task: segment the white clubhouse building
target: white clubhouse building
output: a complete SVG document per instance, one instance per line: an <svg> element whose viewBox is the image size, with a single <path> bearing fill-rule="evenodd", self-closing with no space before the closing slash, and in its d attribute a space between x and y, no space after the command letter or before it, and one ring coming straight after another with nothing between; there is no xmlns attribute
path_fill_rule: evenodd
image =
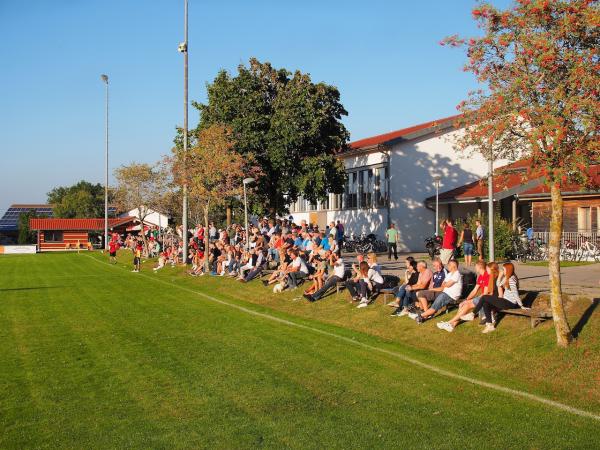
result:
<svg viewBox="0 0 600 450"><path fill-rule="evenodd" d="M348 179L344 194L330 194L326 200L317 204L311 204L301 198L290 206L290 214L298 224L302 219L323 228L332 221L340 220L345 226L347 234L375 233L382 240L389 223L395 223L400 235L399 251L419 251L424 249L424 239L435 232L435 208L429 209L424 201L436 193L434 176L441 175L440 192L456 188L477 180L487 173L487 163L482 156L463 155L454 150L453 141L461 131L453 126L456 116L430 122L352 142L348 151L341 155L348 175ZM449 212L454 218L463 215L459 210L448 211L446 207L440 211L440 220Z"/></svg>

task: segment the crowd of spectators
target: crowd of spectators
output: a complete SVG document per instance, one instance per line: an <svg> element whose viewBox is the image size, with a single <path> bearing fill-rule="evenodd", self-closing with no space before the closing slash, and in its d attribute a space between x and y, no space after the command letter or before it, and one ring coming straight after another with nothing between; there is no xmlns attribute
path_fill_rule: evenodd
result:
<svg viewBox="0 0 600 450"><path fill-rule="evenodd" d="M146 228L138 236L128 235L122 240L117 235L111 240L110 253L113 260L119 244L134 252L134 272L139 271L141 257L157 257L157 263L152 270L157 271L169 264L174 266L185 261L189 264L188 274L195 277L207 275L233 277L243 284L259 279L265 287L272 287L274 293L302 288L302 297L311 302L318 301L334 290L345 288L350 301L358 308L367 308L384 288L394 293L395 299L387 305L393 307L392 317L407 316L418 324L426 322L451 305L458 305L458 312L451 320L438 322L436 327L451 333L460 323L473 320L479 315L484 334L495 330L496 311L513 308L524 308L518 293L518 279L511 263L498 264L494 262L487 263L481 259L475 265L476 282L471 286L464 280L452 250L457 246L458 234L449 219L441 223L444 234L440 257L432 260L430 269L426 261L407 257L405 261L406 269L402 279L383 274L375 253L352 256L353 261L347 262L342 258L344 227L341 222L331 223L324 229L301 222L298 226L288 219L263 219L250 226L247 234L241 225L233 225L227 229L217 229L212 222L207 229L201 226L189 231L189 254L184 259L181 228L160 232L154 228ZM478 237L465 228L458 243L474 247ZM389 243L395 243L397 239L393 226L387 234Z"/></svg>

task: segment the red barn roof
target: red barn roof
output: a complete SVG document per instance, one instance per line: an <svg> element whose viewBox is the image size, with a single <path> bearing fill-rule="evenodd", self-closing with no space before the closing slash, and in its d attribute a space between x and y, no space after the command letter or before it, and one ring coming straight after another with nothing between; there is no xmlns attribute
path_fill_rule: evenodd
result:
<svg viewBox="0 0 600 450"><path fill-rule="evenodd" d="M98 231L104 229L104 218L82 218L76 219L46 218L32 218L30 221L30 230L83 230ZM125 217L121 218L108 218L108 227L112 228L117 226L126 224L135 220L135 217Z"/></svg>
<svg viewBox="0 0 600 450"><path fill-rule="evenodd" d="M414 138L416 134L428 130L435 132L439 126L451 126L454 121L462 115L455 115L448 117L428 122L402 129L351 142L348 147L355 150L357 149L366 148L387 143L401 138L408 139Z"/></svg>

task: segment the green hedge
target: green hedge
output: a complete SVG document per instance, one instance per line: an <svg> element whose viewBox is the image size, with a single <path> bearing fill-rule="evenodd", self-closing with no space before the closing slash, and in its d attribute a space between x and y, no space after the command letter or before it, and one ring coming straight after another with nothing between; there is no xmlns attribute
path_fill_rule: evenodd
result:
<svg viewBox="0 0 600 450"><path fill-rule="evenodd" d="M494 234L495 260L510 259L513 251L513 242L518 236L518 232L514 231L512 222L501 218L499 214L494 214ZM486 240L485 242L484 255L487 255L489 233L488 224L488 216L483 214L479 217L476 215L470 215L465 218L457 219L455 225L460 237L464 224L468 222L474 234L476 229L475 221L479 219L484 227Z"/></svg>

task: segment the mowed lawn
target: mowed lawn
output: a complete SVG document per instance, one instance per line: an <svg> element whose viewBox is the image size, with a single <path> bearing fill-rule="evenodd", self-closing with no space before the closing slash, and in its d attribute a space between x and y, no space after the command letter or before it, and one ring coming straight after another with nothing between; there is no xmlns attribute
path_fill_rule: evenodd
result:
<svg viewBox="0 0 600 450"><path fill-rule="evenodd" d="M539 394L525 377L507 375L497 363L482 365L433 352L429 340L421 350L416 340L411 346L398 339L386 339L309 317L328 303L309 305L292 300L290 295L276 297L260 286L206 277L195 279L184 278L180 269L166 268L155 275L147 266L141 274L130 273L128 265L109 266L101 254L82 253L0 257L0 448L384 448L599 448L600 422L531 400L458 380L415 365L395 355L403 355L469 377ZM574 393L572 405L599 415L597 397L586 401ZM307 311L297 315L268 306L276 300ZM360 312L335 299L348 316ZM587 377L591 386L600 382L593 370ZM440 342L461 337L438 334ZM563 392L560 401L570 403Z"/></svg>

